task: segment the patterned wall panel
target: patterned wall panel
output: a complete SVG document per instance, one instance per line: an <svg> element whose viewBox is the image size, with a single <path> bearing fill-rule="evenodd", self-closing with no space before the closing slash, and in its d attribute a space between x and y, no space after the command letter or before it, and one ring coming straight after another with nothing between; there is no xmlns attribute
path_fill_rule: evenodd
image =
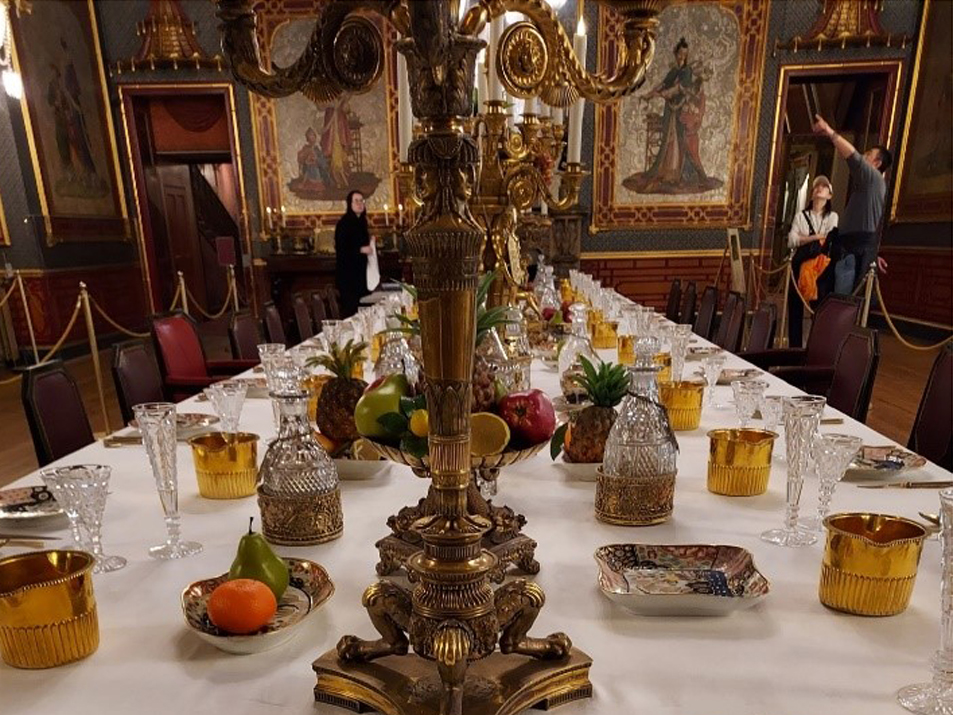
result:
<svg viewBox="0 0 953 715"><path fill-rule="evenodd" d="M919 249L913 250L897 247L884 247L881 254L889 264L888 273L880 278L885 307L892 317L905 317L934 323L953 328L953 248L948 247L944 249Z"/></svg>

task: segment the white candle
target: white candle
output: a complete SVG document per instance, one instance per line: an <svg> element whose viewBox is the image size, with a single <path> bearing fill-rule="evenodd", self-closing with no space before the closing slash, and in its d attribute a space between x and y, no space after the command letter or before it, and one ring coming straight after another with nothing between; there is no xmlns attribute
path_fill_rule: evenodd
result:
<svg viewBox="0 0 953 715"><path fill-rule="evenodd" d="M551 117L553 125L562 125L564 121L564 109L557 107L552 109Z"/></svg>
<svg viewBox="0 0 953 715"><path fill-rule="evenodd" d="M510 106L506 109L507 115L506 121L507 127L511 131L515 129L515 116L517 112L516 99L504 95L503 100L507 102Z"/></svg>
<svg viewBox="0 0 953 715"><path fill-rule="evenodd" d="M569 162L577 163L581 161L582 128L585 105L584 100L581 96L570 109L569 118L567 157ZM575 54L585 69L586 64L587 44L586 28L584 20L580 17L573 43Z"/></svg>
<svg viewBox="0 0 953 715"><path fill-rule="evenodd" d="M525 100L523 114L526 115L538 115L538 99L535 97L531 97Z"/></svg>
<svg viewBox="0 0 953 715"><path fill-rule="evenodd" d="M273 230L274 226L273 222L272 209L270 206L266 207L267 225L268 230Z"/></svg>
<svg viewBox="0 0 953 715"><path fill-rule="evenodd" d="M282 227L286 227L286 209L284 205L281 205L280 211L281 217L281 225Z"/></svg>
<svg viewBox="0 0 953 715"><path fill-rule="evenodd" d="M403 208L404 208L402 203L398 203L398 226L401 226L403 223Z"/></svg>
<svg viewBox="0 0 953 715"><path fill-rule="evenodd" d="M491 21L490 29L490 37L486 63L489 73L488 81L489 97L492 100L503 100L503 90L498 76L496 64L497 59L496 56L504 26L504 18L501 16Z"/></svg>
<svg viewBox="0 0 953 715"><path fill-rule="evenodd" d="M551 116L552 112L552 107L544 102L540 101L538 110L540 118L546 118Z"/></svg>
<svg viewBox="0 0 953 715"><path fill-rule="evenodd" d="M402 163L407 161L408 150L413 138L413 114L411 104L409 81L406 59L402 54L398 53L397 63L398 83L398 122L399 126L398 137L399 158Z"/></svg>
<svg viewBox="0 0 953 715"><path fill-rule="evenodd" d="M485 104L488 98L488 84L487 79L486 66L483 60L478 60L476 66L476 79L478 112L484 112Z"/></svg>
<svg viewBox="0 0 953 715"><path fill-rule="evenodd" d="M389 208L388 204L385 203L383 208L384 210L385 226L389 226Z"/></svg>

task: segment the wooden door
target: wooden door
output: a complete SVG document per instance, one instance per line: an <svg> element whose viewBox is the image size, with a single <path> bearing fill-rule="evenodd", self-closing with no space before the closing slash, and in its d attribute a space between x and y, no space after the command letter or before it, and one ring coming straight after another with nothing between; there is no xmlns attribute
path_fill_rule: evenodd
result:
<svg viewBox="0 0 953 715"><path fill-rule="evenodd" d="M159 166L159 173L161 181L165 219L174 269L183 273L188 288L199 302L204 306L208 305L199 233L197 228L188 167L185 165Z"/></svg>

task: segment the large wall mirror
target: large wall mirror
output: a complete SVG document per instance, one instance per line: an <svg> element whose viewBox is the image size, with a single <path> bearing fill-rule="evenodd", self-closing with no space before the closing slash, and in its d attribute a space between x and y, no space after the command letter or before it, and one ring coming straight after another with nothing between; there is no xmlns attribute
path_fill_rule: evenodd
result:
<svg viewBox="0 0 953 715"><path fill-rule="evenodd" d="M902 60L878 62L800 65L787 65L780 68L779 90L775 113L771 162L763 228L763 255L768 256L773 264L780 262L787 253L786 237L794 216L808 205L811 182L816 175L823 174L830 178L834 190L833 209L842 215L849 191L847 164L838 158L830 141L812 133L813 116L818 113L861 151L875 143L893 147Z"/></svg>

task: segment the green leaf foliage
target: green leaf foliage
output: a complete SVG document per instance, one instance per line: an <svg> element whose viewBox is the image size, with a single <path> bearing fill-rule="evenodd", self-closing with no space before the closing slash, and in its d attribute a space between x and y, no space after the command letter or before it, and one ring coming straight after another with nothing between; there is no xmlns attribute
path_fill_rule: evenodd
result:
<svg viewBox="0 0 953 715"><path fill-rule="evenodd" d="M551 457L554 461L563 449L565 436L569 426L569 422L562 424L555 430L550 442L550 451Z"/></svg>
<svg viewBox="0 0 953 715"><path fill-rule="evenodd" d="M574 381L586 391L588 399L596 406L611 407L617 406L626 394L629 386L629 378L623 365L606 362L600 363L597 369L585 356L580 355L579 359L583 370L583 375L577 375L573 376Z"/></svg>
<svg viewBox="0 0 953 715"><path fill-rule="evenodd" d="M427 437L420 437L410 434L408 434L401 439L400 444L400 449L419 459L427 455L429 450Z"/></svg>
<svg viewBox="0 0 953 715"><path fill-rule="evenodd" d="M379 416L377 421L389 432L396 436L401 435L408 431L409 423L408 418L402 414L395 412L388 412Z"/></svg>

